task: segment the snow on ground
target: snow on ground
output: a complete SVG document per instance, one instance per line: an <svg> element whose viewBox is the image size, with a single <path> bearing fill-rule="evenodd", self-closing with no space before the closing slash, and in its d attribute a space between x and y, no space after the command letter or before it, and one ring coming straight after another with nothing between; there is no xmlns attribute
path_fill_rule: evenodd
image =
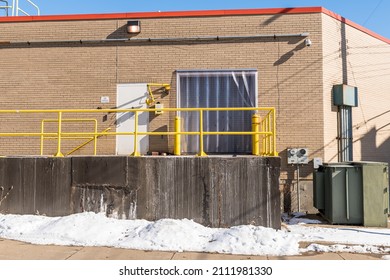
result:
<svg viewBox="0 0 390 280"><path fill-rule="evenodd" d="M180 220L164 219L153 222L142 220L120 220L107 217L103 214L86 212L63 217L51 217L28 215L0 215L0 237L38 244L72 245L79 246L104 246L145 250L212 252L253 255L296 255L306 252L314 251L319 252L347 252L384 254L383 259L390 259L386 254L390 254L390 229L382 229L350 227L329 227L318 225L313 226L309 223L321 224L320 221L304 219L300 214L289 217L285 215L282 217L285 224L281 230L248 225L228 228L208 228L187 219ZM299 242L306 242L310 245L306 248L300 248Z"/></svg>

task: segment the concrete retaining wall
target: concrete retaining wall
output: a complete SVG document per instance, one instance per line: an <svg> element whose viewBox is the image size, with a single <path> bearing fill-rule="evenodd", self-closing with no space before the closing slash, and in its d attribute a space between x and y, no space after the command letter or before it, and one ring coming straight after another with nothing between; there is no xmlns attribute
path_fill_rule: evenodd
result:
<svg viewBox="0 0 390 280"><path fill-rule="evenodd" d="M155 220L163 218L189 218L204 225L214 227L225 227L243 224L250 224L276 228L280 228L280 195L279 188L280 158L274 157L266 158L249 156L227 157L139 157L104 156L98 157L48 158L41 157L23 158L0 158L0 186L2 187L0 211L4 213L27 214L44 214L50 216L66 215L85 211L104 212L111 217L126 219L140 219Z"/></svg>
<svg viewBox="0 0 390 280"><path fill-rule="evenodd" d="M58 216L70 214L70 203L71 163L70 159L62 158L55 158L27 157L25 158L0 158L0 210L2 213L25 214L45 214L51 216Z"/></svg>

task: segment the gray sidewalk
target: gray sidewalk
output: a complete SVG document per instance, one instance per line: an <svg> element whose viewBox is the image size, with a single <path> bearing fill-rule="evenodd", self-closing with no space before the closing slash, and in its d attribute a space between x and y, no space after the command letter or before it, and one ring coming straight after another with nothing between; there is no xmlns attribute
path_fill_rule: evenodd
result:
<svg viewBox="0 0 390 280"><path fill-rule="evenodd" d="M232 255L208 253L186 252L175 252L147 251L102 247L61 246L47 245L36 245L12 240L0 239L0 260L379 260L383 257L381 255L367 254L335 253L312 253L296 256L260 256Z"/></svg>

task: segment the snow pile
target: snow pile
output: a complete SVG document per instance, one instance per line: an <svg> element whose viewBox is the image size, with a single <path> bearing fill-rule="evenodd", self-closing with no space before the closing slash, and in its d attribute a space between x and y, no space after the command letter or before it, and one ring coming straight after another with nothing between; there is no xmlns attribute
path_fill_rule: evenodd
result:
<svg viewBox="0 0 390 280"><path fill-rule="evenodd" d="M73 245L78 246L105 246L146 250L179 251L215 252L224 253L258 255L294 255L299 254L298 239L293 234L268 228L251 226L239 226L226 229L208 228L187 219L180 220L164 219L154 222L150 222L143 220L120 220L108 218L103 214L95 214L87 211L86 213L54 218L26 215L0 215L0 237L38 244Z"/></svg>
<svg viewBox="0 0 390 280"><path fill-rule="evenodd" d="M78 246L104 246L145 250L211 252L253 255L297 255L301 253L313 251L320 252L340 252L390 254L390 229L344 228L327 227L319 225L309 226L303 223L307 222L305 218L297 215L289 219L288 224L284 225L282 230L277 230L256 226L239 226L228 228L208 228L187 219L180 220L164 219L154 222L143 220L120 220L106 217L105 215L87 212L63 217L48 218L43 216L23 215L0 215L0 237L38 244L73 245ZM306 248L299 248L299 242L307 242L311 244Z"/></svg>

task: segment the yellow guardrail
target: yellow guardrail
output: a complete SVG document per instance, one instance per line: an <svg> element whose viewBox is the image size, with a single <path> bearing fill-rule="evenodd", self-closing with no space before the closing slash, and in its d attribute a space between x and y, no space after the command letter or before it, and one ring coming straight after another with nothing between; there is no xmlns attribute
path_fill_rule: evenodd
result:
<svg viewBox="0 0 390 280"><path fill-rule="evenodd" d="M174 136L174 155L181 155L181 146L180 135L199 135L199 147L198 156L206 156L204 149L204 135L252 135L252 154L266 156L277 156L276 145L276 116L274 107L244 107L242 108L159 108L158 111L169 112L199 112L199 131L181 131L181 118L177 116L175 119L174 131L162 132L142 132L138 131L138 117L140 112L155 112L156 109L72 109L55 110L53 109L39 110L0 110L0 114L41 114L56 113L58 118L53 121L57 123L57 132L46 132L41 128L41 133L24 132L10 132L8 133L0 132L0 137L40 137L42 146L42 139L53 138L57 138L57 153L53 156L60 157L64 156L61 150L62 141L63 139L79 137L88 138L88 143L102 136L131 135L134 137L134 148L132 156L140 156L137 138L141 135L170 135ZM134 112L134 131L124 132L109 132L107 129L101 132L97 132L97 128L92 132L62 132L62 123L69 120L80 121L83 119L74 118L70 119L63 118L63 114L67 114L90 113L125 113L128 112ZM204 131L203 126L203 113L206 111L251 111L255 112L252 118L252 131ZM43 148L41 145L41 154ZM96 145L94 150L96 151Z"/></svg>
<svg viewBox="0 0 390 280"><path fill-rule="evenodd" d="M96 119L62 119L62 123L64 122L75 123L79 123L92 122L94 125L94 131L95 135L91 137L92 136L64 136L61 138L66 139L87 139L88 141L77 147L70 152L65 155L67 155L71 154L88 144L93 141L94 141L94 155L96 155L97 151L97 130L98 124ZM58 139L58 136L49 136L45 137L44 128L45 130L45 123L57 123L60 121L57 119L43 119L41 122L41 138L40 151L40 155L43 155L44 147L44 140L47 139Z"/></svg>

